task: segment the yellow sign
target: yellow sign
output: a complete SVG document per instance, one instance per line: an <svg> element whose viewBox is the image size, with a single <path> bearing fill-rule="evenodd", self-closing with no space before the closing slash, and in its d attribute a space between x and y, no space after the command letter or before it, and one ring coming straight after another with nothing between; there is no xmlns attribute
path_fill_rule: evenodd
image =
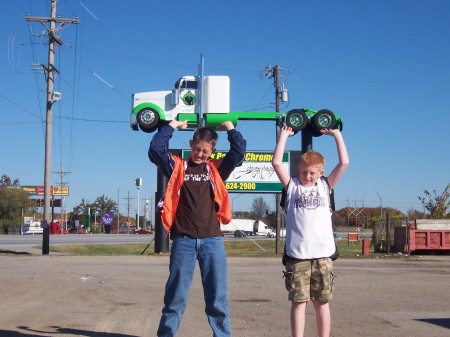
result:
<svg viewBox="0 0 450 337"><path fill-rule="evenodd" d="M51 189L51 195L56 196L68 196L69 194L69 186L52 186Z"/></svg>

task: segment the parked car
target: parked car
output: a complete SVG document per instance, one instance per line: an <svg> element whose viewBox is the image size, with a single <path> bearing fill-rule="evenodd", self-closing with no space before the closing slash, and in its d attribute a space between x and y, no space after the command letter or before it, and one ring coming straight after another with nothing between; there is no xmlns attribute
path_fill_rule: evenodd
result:
<svg viewBox="0 0 450 337"><path fill-rule="evenodd" d="M144 229L138 229L140 230L136 230L132 233L135 234L143 234L145 235L152 234L152 232Z"/></svg>
<svg viewBox="0 0 450 337"><path fill-rule="evenodd" d="M247 235L244 231L238 230L237 229L234 233L234 237L246 237Z"/></svg>
<svg viewBox="0 0 450 337"><path fill-rule="evenodd" d="M271 231L266 235L269 237L276 237L276 232L277 231L273 230ZM280 232L280 236L281 238L285 238L286 236L286 231L285 229L281 229Z"/></svg>
<svg viewBox="0 0 450 337"><path fill-rule="evenodd" d="M84 234L84 232L80 229L74 228L70 228L72 229L69 229L68 233L71 234Z"/></svg>

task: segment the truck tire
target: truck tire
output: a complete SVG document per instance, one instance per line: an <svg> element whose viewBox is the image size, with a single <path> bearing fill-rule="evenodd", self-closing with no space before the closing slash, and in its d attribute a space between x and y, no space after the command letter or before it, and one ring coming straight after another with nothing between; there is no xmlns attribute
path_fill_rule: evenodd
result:
<svg viewBox="0 0 450 337"><path fill-rule="evenodd" d="M141 131L148 133L154 132L157 128L160 120L160 118L158 114L154 109L148 108L144 108L138 112L136 119L137 119L137 123Z"/></svg>
<svg viewBox="0 0 450 337"><path fill-rule="evenodd" d="M325 109L321 109L323 110L320 110L313 116L312 121L313 128L317 131L319 131L323 129L331 129L335 127L336 122L336 118L333 112L329 110Z"/></svg>
<svg viewBox="0 0 450 337"><path fill-rule="evenodd" d="M288 112L286 116L286 124L287 126L292 128L295 134L305 128L308 123L308 118L304 110L302 109L293 109Z"/></svg>

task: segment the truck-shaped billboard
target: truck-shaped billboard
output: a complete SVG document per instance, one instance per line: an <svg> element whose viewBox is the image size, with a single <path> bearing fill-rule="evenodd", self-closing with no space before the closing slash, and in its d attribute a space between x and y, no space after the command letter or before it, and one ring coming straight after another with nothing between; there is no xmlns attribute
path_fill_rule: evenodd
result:
<svg viewBox="0 0 450 337"><path fill-rule="evenodd" d="M157 91L137 93L132 94L132 108L130 125L132 130L136 131L140 130L149 133L154 132L163 124L168 123L173 120L188 121L188 127L195 128L202 126L215 128L226 121L230 121L235 125L241 120L268 120L275 121L281 125L286 125L292 128L295 133L309 127L314 137L321 136L320 130L326 128L337 128L342 130L343 125L340 116L327 109L317 111L309 109L293 109L286 113L274 112L230 112L230 78L226 76L183 76L175 82L174 87L171 91Z"/></svg>

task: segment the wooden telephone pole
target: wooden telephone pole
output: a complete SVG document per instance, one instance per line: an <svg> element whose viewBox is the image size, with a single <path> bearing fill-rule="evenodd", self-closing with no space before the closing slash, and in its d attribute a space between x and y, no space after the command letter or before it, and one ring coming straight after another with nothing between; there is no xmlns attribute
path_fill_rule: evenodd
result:
<svg viewBox="0 0 450 337"><path fill-rule="evenodd" d="M269 78L274 78L275 96L275 102L276 112L280 112L280 106L281 96L282 90L280 90L280 73L279 75L280 70L285 70L285 68L282 68L277 65L273 66L275 67L267 66L265 68L265 76ZM276 254L282 253L281 244L281 238L280 234L281 224L281 206L280 208L281 194L276 192L276 204L275 208L276 220L276 245L275 250ZM280 127L277 122L276 129L276 143L278 143L279 136L280 132Z"/></svg>
<svg viewBox="0 0 450 337"><path fill-rule="evenodd" d="M57 0L51 0L51 10L50 17L34 17L26 15L26 21L38 21L44 26L48 33L49 37L49 43L48 62L47 66L42 65L46 73L47 87L46 116L45 158L44 179L44 190L43 235L42 254L49 254L49 230L48 225L50 221L50 194L51 162L52 128L52 104L59 99L54 93L54 84L55 72L59 72L57 68L54 66L55 44L56 43L61 46L63 42L56 34L63 24L78 24L79 22L78 18L72 19L57 18L56 11ZM49 26L48 26L43 23L49 23ZM59 26L55 27L58 22Z"/></svg>

